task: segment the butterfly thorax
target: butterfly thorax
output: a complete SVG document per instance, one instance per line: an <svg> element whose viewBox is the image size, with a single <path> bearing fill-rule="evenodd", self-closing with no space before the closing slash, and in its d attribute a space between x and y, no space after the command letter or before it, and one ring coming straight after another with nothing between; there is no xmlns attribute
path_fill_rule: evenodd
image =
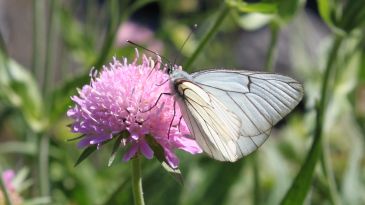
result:
<svg viewBox="0 0 365 205"><path fill-rule="evenodd" d="M178 69L174 69L171 73L170 71L170 88L176 92L174 93L181 94L182 94L183 91L179 89L179 85L184 82L189 81L191 82L194 81L192 77L188 73L177 68Z"/></svg>

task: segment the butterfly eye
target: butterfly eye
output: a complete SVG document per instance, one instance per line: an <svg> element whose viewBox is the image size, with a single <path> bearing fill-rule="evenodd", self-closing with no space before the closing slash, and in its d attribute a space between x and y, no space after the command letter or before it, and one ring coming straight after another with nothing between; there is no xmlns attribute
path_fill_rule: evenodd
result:
<svg viewBox="0 0 365 205"><path fill-rule="evenodd" d="M172 65L169 65L167 70L168 74L171 74L172 73L174 69Z"/></svg>

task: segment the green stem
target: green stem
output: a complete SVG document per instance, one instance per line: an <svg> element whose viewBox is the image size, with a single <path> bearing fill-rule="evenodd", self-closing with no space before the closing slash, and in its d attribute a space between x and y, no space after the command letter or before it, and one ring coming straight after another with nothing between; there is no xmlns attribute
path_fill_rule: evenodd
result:
<svg viewBox="0 0 365 205"><path fill-rule="evenodd" d="M142 182L141 167L140 156L138 155L137 154L135 158L131 160L132 162L132 187L134 199L134 204L137 205L145 205L143 195Z"/></svg>
<svg viewBox="0 0 365 205"><path fill-rule="evenodd" d="M0 172L0 189L5 200L5 205L12 205L12 202L9 195L8 189L6 187L2 177L2 172ZM1 196L1 192L0 194Z"/></svg>
<svg viewBox="0 0 365 205"><path fill-rule="evenodd" d="M40 0L33 0L33 35L32 39L33 43L32 62L32 72L35 74L39 74L40 66L40 49L41 51L40 39L42 16L43 11L42 10L42 4L44 4L44 2Z"/></svg>
<svg viewBox="0 0 365 205"><path fill-rule="evenodd" d="M277 55L277 48L276 50L278 39L279 30L279 26L274 23L270 26L270 34L271 32L270 38L270 42L269 47L266 58L265 68L267 72L273 72L273 67L275 63Z"/></svg>
<svg viewBox="0 0 365 205"><path fill-rule="evenodd" d="M8 57L8 55L5 42L3 36L1 32L0 33L0 55L3 55L3 57Z"/></svg>
<svg viewBox="0 0 365 205"><path fill-rule="evenodd" d="M49 196L50 193L49 180L49 136L47 135L41 135L39 141L39 178L40 192L41 196Z"/></svg>
<svg viewBox="0 0 365 205"><path fill-rule="evenodd" d="M32 20L33 20L32 26L33 24L32 33L32 46L33 50L32 55L32 71L34 74L36 68L38 64L38 43L37 37L38 35L38 23L37 18L38 12L38 7L39 1L35 0L33 0L33 16Z"/></svg>
<svg viewBox="0 0 365 205"><path fill-rule="evenodd" d="M118 1L114 0L110 0L112 1L108 1L108 12L110 15L110 21L107 28L106 37L104 41L103 46L98 56L99 56L94 63L89 67L91 67L95 66L98 70L103 65L110 52L113 45L116 34L117 29L119 24L121 20L120 10Z"/></svg>
<svg viewBox="0 0 365 205"><path fill-rule="evenodd" d="M197 48L192 55L187 61L188 62L184 63L184 70L189 70L191 66L201 52L201 51L205 46L208 42L218 30L223 21L227 15L229 13L230 9L228 6L224 5L222 9L220 11L212 26L205 35L199 44Z"/></svg>
<svg viewBox="0 0 365 205"><path fill-rule="evenodd" d="M299 172L289 190L283 199L281 204L302 204L307 194L311 184L314 173L315 166L318 160L322 153L322 140L324 120L327 102L329 97L329 93L328 89L329 79L333 71L334 64L336 60L337 54L343 39L341 36L336 36L334 43L329 55L326 66L323 78L321 89L321 97L317 109L317 113L315 121L314 139L309 152Z"/></svg>

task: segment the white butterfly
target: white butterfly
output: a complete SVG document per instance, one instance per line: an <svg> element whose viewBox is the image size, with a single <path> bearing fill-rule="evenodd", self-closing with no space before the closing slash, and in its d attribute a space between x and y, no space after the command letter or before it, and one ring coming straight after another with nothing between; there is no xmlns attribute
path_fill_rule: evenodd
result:
<svg viewBox="0 0 365 205"><path fill-rule="evenodd" d="M217 160L234 162L242 157L247 155L254 151L263 144L270 134L272 127L292 110L301 100L303 96L303 88L301 84L292 78L276 74L238 70L207 70L190 74L176 68L169 70L170 78L170 85L180 108L184 119L191 133L195 138L200 147L211 157Z"/></svg>

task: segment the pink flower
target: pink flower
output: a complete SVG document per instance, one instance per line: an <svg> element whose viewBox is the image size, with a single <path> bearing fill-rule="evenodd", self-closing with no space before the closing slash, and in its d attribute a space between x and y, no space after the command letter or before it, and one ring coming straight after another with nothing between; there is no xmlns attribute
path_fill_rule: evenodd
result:
<svg viewBox="0 0 365 205"><path fill-rule="evenodd" d="M201 153L201 149L193 139L186 137L190 134L183 119L180 120L181 112L176 104L174 113L174 100L172 96L160 94L170 92L169 83L163 83L168 81L169 77L166 73L166 68L160 65L160 59L156 62L143 55L141 64L137 64L138 58L138 52L137 56L133 63L128 63L126 58L121 62L115 59L96 76L91 81L90 85L86 85L79 91L77 96L72 96L71 99L75 102L75 106L67 111L67 115L75 121L71 126L72 132L84 134L84 138L77 144L81 148L92 145L100 145L104 142L111 140L117 134L126 130L129 134L128 138L122 140L124 145L129 146L127 151L124 155L123 159L127 161L132 158L135 154L139 153L143 154L146 158L150 159L154 156L154 152L146 140L146 135L149 134L161 145L164 151L166 160L170 166L176 168L178 165L179 161L174 152L176 148L183 150L192 154Z"/></svg>
<svg viewBox="0 0 365 205"><path fill-rule="evenodd" d="M23 203L23 199L20 196L13 183L14 177L15 179L15 174L13 170L5 170L5 171L1 173L2 180L4 184L10 199L13 205L18 205ZM0 190L0 204L5 204L5 198L2 192Z"/></svg>
<svg viewBox="0 0 365 205"><path fill-rule="evenodd" d="M2 179L4 183L7 188L7 189L11 190L15 190L14 186L13 186L12 182L13 178L14 180L15 174L13 170L5 170L2 174Z"/></svg>
<svg viewBox="0 0 365 205"><path fill-rule="evenodd" d="M154 39L154 34L152 30L147 27L138 24L130 21L128 21L124 23L118 28L116 40L118 46L120 46L125 45L127 40L129 40L135 43L140 44L145 46L149 49L154 51L160 54L163 50L163 43L155 38Z"/></svg>

